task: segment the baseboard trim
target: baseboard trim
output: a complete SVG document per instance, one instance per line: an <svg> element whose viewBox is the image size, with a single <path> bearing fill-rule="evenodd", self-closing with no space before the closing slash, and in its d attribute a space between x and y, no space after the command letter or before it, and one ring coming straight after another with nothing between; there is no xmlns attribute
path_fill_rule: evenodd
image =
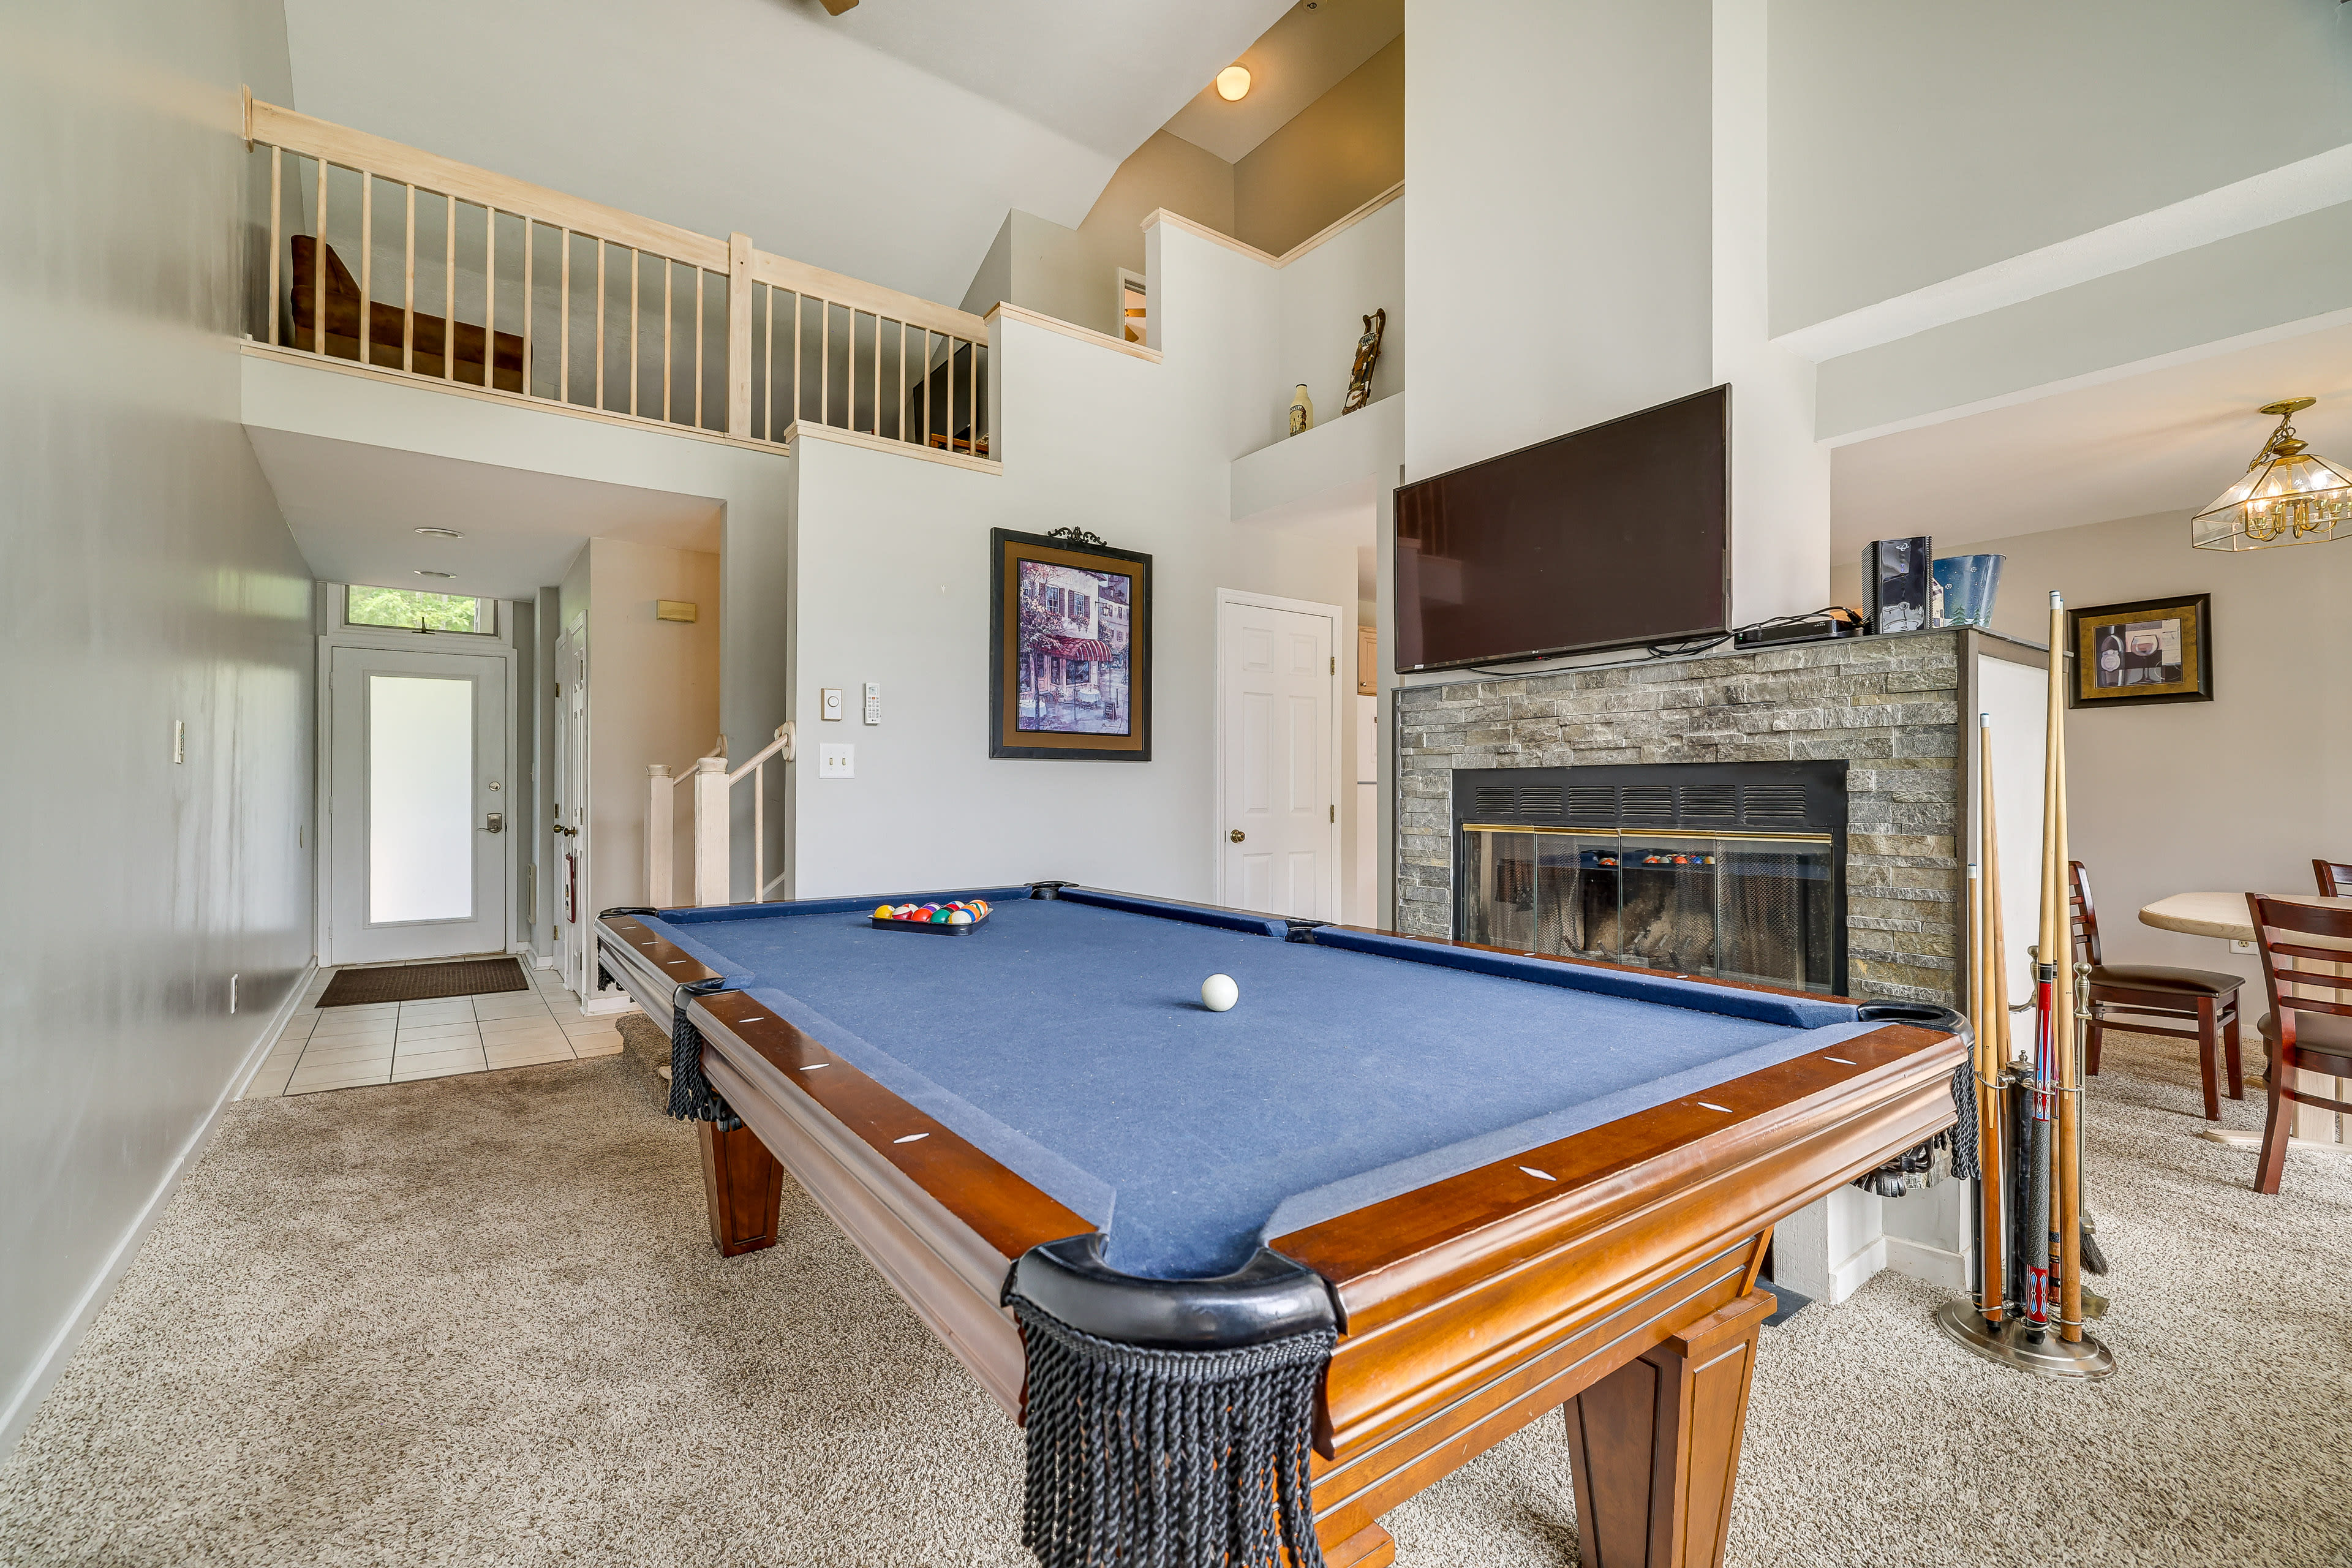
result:
<svg viewBox="0 0 2352 1568"><path fill-rule="evenodd" d="M1963 1291L1973 1289L1974 1251L1958 1252L1890 1234L1884 1237L1885 1268L1904 1277Z"/></svg>
<svg viewBox="0 0 2352 1568"><path fill-rule="evenodd" d="M203 1151L226 1106L238 1098L255 1077L303 997L319 967L315 956L306 965L217 1098L165 1170L154 1191L137 1215L0 1412L0 1462L10 1455L89 1327L107 1301L188 1169Z"/></svg>
<svg viewBox="0 0 2352 1568"><path fill-rule="evenodd" d="M612 1016L641 1011L633 999L625 994L613 997L598 996L582 1000L579 1010L585 1016Z"/></svg>

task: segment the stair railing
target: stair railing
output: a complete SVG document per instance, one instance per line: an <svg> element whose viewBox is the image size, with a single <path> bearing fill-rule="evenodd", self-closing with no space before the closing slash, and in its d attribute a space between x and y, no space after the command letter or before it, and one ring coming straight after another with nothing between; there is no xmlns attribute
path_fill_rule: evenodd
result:
<svg viewBox="0 0 2352 1568"><path fill-rule="evenodd" d="M727 768L723 734L709 753L698 759L688 773L693 785L693 903L703 908L731 902L731 791L748 779L751 785L753 901L766 901L774 889L765 871L765 767L769 762L790 763L794 756L794 727L788 722L777 728L771 742L732 772ZM649 798L646 823L646 886L648 901L658 908L678 907L675 890L676 788L681 782L665 763L648 764Z"/></svg>

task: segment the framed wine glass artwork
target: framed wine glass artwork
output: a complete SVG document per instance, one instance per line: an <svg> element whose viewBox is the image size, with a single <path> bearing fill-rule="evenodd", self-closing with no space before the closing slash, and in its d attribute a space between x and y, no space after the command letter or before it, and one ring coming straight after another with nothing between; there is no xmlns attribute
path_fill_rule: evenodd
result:
<svg viewBox="0 0 2352 1568"><path fill-rule="evenodd" d="M2209 594L2070 609L2069 637L2074 663L2068 706L2073 709L2213 700L2213 664Z"/></svg>

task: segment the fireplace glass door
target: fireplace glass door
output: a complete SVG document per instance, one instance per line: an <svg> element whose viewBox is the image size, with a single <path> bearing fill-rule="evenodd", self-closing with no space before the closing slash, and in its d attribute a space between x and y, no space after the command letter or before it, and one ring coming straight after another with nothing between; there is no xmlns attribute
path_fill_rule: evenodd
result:
<svg viewBox="0 0 2352 1568"><path fill-rule="evenodd" d="M1461 924L1465 939L1520 952L1582 957L1827 993L1834 987L1833 922L1836 917L1832 842L1829 835L1617 833L1473 825L1463 829L1464 906Z"/></svg>

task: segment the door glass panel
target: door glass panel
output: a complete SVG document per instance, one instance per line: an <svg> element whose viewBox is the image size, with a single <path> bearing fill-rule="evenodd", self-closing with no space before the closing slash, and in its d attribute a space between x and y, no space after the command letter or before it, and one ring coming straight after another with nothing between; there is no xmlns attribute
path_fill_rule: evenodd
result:
<svg viewBox="0 0 2352 1568"><path fill-rule="evenodd" d="M471 681L378 674L368 677L370 922L376 923L470 919L473 913L473 777L474 687Z"/></svg>

